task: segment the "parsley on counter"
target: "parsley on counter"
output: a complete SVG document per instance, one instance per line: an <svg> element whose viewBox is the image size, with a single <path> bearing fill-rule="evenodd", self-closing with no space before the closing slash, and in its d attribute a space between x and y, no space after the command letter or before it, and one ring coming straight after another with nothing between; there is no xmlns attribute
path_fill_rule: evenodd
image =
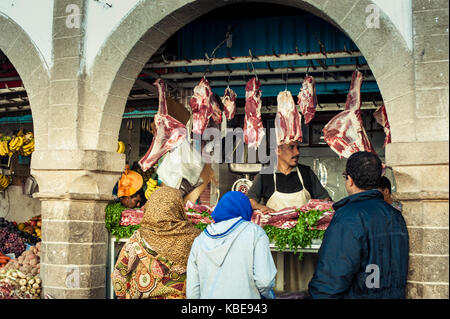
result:
<svg viewBox="0 0 450 319"><path fill-rule="evenodd" d="M139 229L141 225L120 226L121 214L127 207L122 206L120 202L111 203L106 206L105 211L105 225L109 232L116 237L117 242L122 238L128 238L132 236L135 230Z"/></svg>
<svg viewBox="0 0 450 319"><path fill-rule="evenodd" d="M325 211L311 210L306 212L299 212L298 222L295 227L288 229L281 229L274 226L268 225L264 227L270 241L274 243L276 247L279 251L284 251L287 247L295 252L294 254L299 253L298 259L301 260L303 256L303 252L298 252L298 249L311 246L313 238L323 240L325 230L321 230L313 229L324 212Z"/></svg>

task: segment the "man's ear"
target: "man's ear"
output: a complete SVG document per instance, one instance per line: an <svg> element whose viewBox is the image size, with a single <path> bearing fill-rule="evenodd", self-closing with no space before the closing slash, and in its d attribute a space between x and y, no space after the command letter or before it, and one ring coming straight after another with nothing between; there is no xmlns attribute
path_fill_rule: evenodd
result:
<svg viewBox="0 0 450 319"><path fill-rule="evenodd" d="M355 185L353 178L349 175L347 175L348 183L349 181L349 186L352 187Z"/></svg>

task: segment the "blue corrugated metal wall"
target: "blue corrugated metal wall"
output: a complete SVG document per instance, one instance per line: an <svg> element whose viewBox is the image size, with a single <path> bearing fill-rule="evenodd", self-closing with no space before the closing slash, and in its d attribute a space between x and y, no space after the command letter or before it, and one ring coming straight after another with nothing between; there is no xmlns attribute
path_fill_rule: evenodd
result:
<svg viewBox="0 0 450 319"><path fill-rule="evenodd" d="M297 45L299 52L320 52L320 47L314 35L325 45L327 51L344 51L344 45L350 50L358 50L355 44L342 32L327 22L313 15L307 13L297 16L292 16L257 18L211 22L201 22L188 24L178 32L179 59L186 57L191 59L204 58L206 53L210 56L215 47L224 39L229 24L233 28L232 46L230 52L231 56L249 56L249 48L254 55L261 55L272 54L272 48L278 53L295 53ZM318 94L329 94L336 90L340 92L348 92L349 83L318 83L316 89ZM262 84L263 96L276 96L280 91L285 89L285 85L265 85L263 80ZM328 65L355 64L354 58L343 58L334 60L328 59L323 61ZM375 81L370 82L366 81L361 88L362 92L379 92L378 86ZM224 44L215 52L215 57L227 57L226 45ZM229 64L230 69L245 69L249 67L245 64ZM307 66L307 60L291 61L292 66ZM288 61L283 62L272 62L271 67L288 67ZM289 85L288 89L293 93L298 93L301 84ZM245 96L244 87L233 87L239 97ZM226 70L226 65L215 65L210 67L211 70ZM188 71L205 71L205 67L189 67ZM268 68L266 63L254 63L255 68ZM216 87L212 90L219 95L223 94L224 88ZM365 58L360 57L358 61L359 64L366 64Z"/></svg>

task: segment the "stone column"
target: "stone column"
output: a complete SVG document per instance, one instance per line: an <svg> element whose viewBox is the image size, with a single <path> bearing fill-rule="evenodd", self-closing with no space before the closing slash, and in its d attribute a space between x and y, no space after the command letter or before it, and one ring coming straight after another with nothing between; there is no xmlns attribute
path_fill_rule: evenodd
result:
<svg viewBox="0 0 450 319"><path fill-rule="evenodd" d="M36 178L39 185L39 193L34 195L41 200L42 234L41 272L43 292L55 298L104 298L106 293L107 235L104 209L108 201L112 199L112 190L124 168L125 155L116 153L118 134L121 118L116 123L112 121L108 122L107 138L99 138L99 129L103 113L97 109L90 108L86 105L96 104L92 99L96 96L86 90L86 75L84 71L83 50L85 9L87 0L55 0L53 15L53 63L50 73L50 81L48 105L48 150L37 148L32 156L31 173ZM119 107L124 107L125 101Z"/></svg>
<svg viewBox="0 0 450 319"><path fill-rule="evenodd" d="M411 142L395 143L387 147L388 164L393 166L398 188L396 196L403 204L403 214L407 223L410 239L410 256L407 294L409 298L449 298L449 153L449 140L448 131L449 127L448 72L449 65L448 52L448 1L437 1L412 0L413 16L413 30L415 81L415 103L409 108L416 120L404 131L403 135L415 135Z"/></svg>
<svg viewBox="0 0 450 319"><path fill-rule="evenodd" d="M34 195L41 200L42 232L41 275L44 294L48 294L55 298L105 298L108 243L108 235L105 226L105 204L112 199L111 190L118 179L124 166L124 154L112 153L97 151L49 151L33 153L32 172L39 184L39 193Z"/></svg>

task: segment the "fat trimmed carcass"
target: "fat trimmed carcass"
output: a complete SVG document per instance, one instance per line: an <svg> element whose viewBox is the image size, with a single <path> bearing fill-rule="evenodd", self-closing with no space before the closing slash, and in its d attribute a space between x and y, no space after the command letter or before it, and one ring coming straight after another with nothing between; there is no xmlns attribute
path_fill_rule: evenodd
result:
<svg viewBox="0 0 450 319"><path fill-rule="evenodd" d="M340 158L348 158L354 153L360 151L365 151L375 153L371 143L364 128L361 113L361 96L360 91L363 80L363 74L357 70L353 74L349 92L346 101L345 110L339 113L328 122L323 129L323 135L326 142L330 147L334 151L338 154Z"/></svg>
<svg viewBox="0 0 450 319"><path fill-rule="evenodd" d="M279 93L277 97L277 113L275 119L275 129L277 141L277 145L287 144L294 141L302 142L301 116L297 109L292 96L290 92L286 90Z"/></svg>
<svg viewBox="0 0 450 319"><path fill-rule="evenodd" d="M250 147L257 149L265 135L264 129L261 117L261 108L262 104L261 99L261 95L262 93L260 89L261 84L259 80L255 78L253 78L247 82L245 90L246 92L245 96L246 98L245 107L244 130L244 142Z"/></svg>
<svg viewBox="0 0 450 319"><path fill-rule="evenodd" d="M298 104L300 108L300 111L303 115L305 124L309 124L315 115L317 104L317 98L316 94L315 81L314 77L310 76L306 76L302 84L302 87L298 95Z"/></svg>
<svg viewBox="0 0 450 319"><path fill-rule="evenodd" d="M224 112L225 116L228 121L233 119L235 115L236 109L236 101L237 95L231 88L227 87L225 90L224 95L221 100L222 100L222 104L224 105Z"/></svg>
<svg viewBox="0 0 450 319"><path fill-rule="evenodd" d="M210 99L213 112L211 116L212 120L217 124L220 124L222 121L222 111L220 107L219 103L215 95L213 94L212 93Z"/></svg>
<svg viewBox="0 0 450 319"><path fill-rule="evenodd" d="M169 151L177 147L186 137L187 133L185 125L168 114L167 101L165 91L165 84L162 79L157 79L154 84L158 88L159 96L159 101L158 112L154 115L155 130L156 132L151 144L145 155L138 162L144 172L150 168L164 155Z"/></svg>
<svg viewBox="0 0 450 319"><path fill-rule="evenodd" d="M208 124L210 118L213 114L214 110L213 106L211 102L212 91L209 84L208 80L206 78L202 78L197 86L195 86L193 91L193 95L190 100L189 104L191 108L192 112L193 124L192 132L195 134L202 134L206 128Z"/></svg>
<svg viewBox="0 0 450 319"><path fill-rule="evenodd" d="M377 122L378 123L383 127L385 135L385 139L383 147L386 147L387 144L391 143L391 134L390 127L385 107L385 105L381 105L383 106L378 107L374 113L373 114L374 117Z"/></svg>

